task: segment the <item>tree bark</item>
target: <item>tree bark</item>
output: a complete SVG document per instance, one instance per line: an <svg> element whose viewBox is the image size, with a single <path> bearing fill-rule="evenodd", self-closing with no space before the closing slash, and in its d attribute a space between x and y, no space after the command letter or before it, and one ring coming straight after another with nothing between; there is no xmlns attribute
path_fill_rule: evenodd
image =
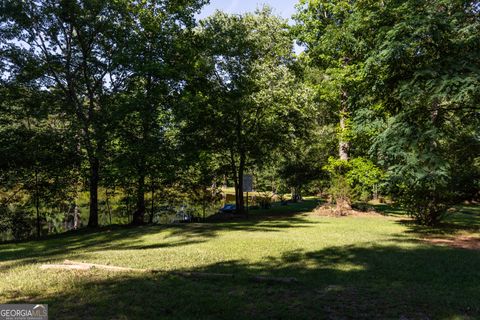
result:
<svg viewBox="0 0 480 320"><path fill-rule="evenodd" d="M90 228L94 228L98 227L98 195L99 173L99 162L98 158L94 157L90 159L90 180L89 184L90 202L89 212L90 212L89 216L88 227Z"/></svg>
<svg viewBox="0 0 480 320"><path fill-rule="evenodd" d="M38 172L36 168L35 170L35 198L36 218L36 224L37 234L37 238L40 238L41 234L41 225L39 209L39 196L38 177Z"/></svg>
<svg viewBox="0 0 480 320"><path fill-rule="evenodd" d="M345 138L345 134L348 129L346 122L348 114L348 92L342 89L341 98L340 123L340 129L341 129L339 141L339 156L340 160L348 161L349 157L349 142ZM342 216L346 211L351 210L350 200L350 195L345 191L345 197L337 197L336 202L336 209ZM348 62L348 59L345 59L345 66Z"/></svg>
<svg viewBox="0 0 480 320"><path fill-rule="evenodd" d="M144 217L146 208L145 201L145 176L143 172L140 172L139 175L137 189L137 200L136 209L133 215L132 225L142 225L144 222Z"/></svg>
<svg viewBox="0 0 480 320"><path fill-rule="evenodd" d="M246 213L245 212L244 200L243 185L243 181L245 165L245 154L241 151L240 157L240 161L238 169L238 185L237 194L238 200L237 213L242 214Z"/></svg>
<svg viewBox="0 0 480 320"><path fill-rule="evenodd" d="M292 201L294 202L298 202L302 201L301 188L298 186L294 187L292 187L291 191Z"/></svg>
<svg viewBox="0 0 480 320"><path fill-rule="evenodd" d="M345 141L345 137L343 136L346 130L346 118L348 111L348 92L342 88L341 91L340 103L341 107L340 114L340 125L341 133L339 141L339 156L341 160L348 160L348 153L349 145L348 141ZM343 66L345 69L351 59L348 57L344 57L343 62Z"/></svg>
<svg viewBox="0 0 480 320"><path fill-rule="evenodd" d="M224 175L222 188L225 189L228 187L227 182L227 177L228 176Z"/></svg>
<svg viewBox="0 0 480 320"><path fill-rule="evenodd" d="M74 212L74 218L73 225L73 229L76 230L79 228L80 222L80 216L79 209L77 203L75 203Z"/></svg>
<svg viewBox="0 0 480 320"><path fill-rule="evenodd" d="M154 214L155 202L154 198L155 194L155 185L153 180L152 179L151 186L151 210L149 218L149 224L152 224L153 222Z"/></svg>
<svg viewBox="0 0 480 320"><path fill-rule="evenodd" d="M239 199L238 192L239 182L236 164L234 154L232 150L230 150L230 163L233 176L234 185L235 193L235 201L236 207L238 210L239 206Z"/></svg>
<svg viewBox="0 0 480 320"><path fill-rule="evenodd" d="M108 188L106 188L105 192L106 200L106 204L109 217L109 223L111 226L112 222L112 217L111 210L109 202L109 195Z"/></svg>
<svg viewBox="0 0 480 320"><path fill-rule="evenodd" d="M341 133L339 141L339 156L341 160L348 160L349 156L348 155L349 146L349 142L344 139L343 135L347 129L346 124L346 120L347 108L346 103L347 96L346 92L342 92L342 108L340 112L340 125Z"/></svg>

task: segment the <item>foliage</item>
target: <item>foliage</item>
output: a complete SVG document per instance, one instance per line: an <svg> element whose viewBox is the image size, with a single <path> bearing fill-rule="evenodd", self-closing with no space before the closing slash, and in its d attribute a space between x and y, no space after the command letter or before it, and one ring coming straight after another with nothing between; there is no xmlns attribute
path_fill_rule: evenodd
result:
<svg viewBox="0 0 480 320"><path fill-rule="evenodd" d="M332 139L334 136L332 127L319 125L314 119L312 122L309 129L306 134L300 137L295 137L290 140L289 145L284 148L279 154L279 160L278 175L284 182L286 188L293 191L292 198L296 196L301 198L302 193L315 194L321 191L321 181L328 178L322 167L328 162L328 157L334 154L336 140Z"/></svg>
<svg viewBox="0 0 480 320"><path fill-rule="evenodd" d="M334 199L338 197L345 200L350 199L366 201L370 200L375 186L381 183L384 175L381 169L374 165L373 161L360 157L354 158L347 161L330 157L327 165L324 166L324 170L330 173L332 180L331 192Z"/></svg>
<svg viewBox="0 0 480 320"><path fill-rule="evenodd" d="M406 1L401 5L391 2L385 7L371 10L371 14L376 16L380 31L375 38L376 46L366 61L367 83L377 89L370 94L382 104L377 113L386 112L390 114L385 129L374 140L372 150L383 165L388 166L390 181L399 188L402 202L421 223L433 224L439 221L451 201L461 201L473 193L462 193L462 189L474 189L478 182L478 168L474 167L475 150L479 150L478 137L478 85L480 78L478 59L478 29L480 25L478 19L478 10L473 2L457 1L440 1L419 3L414 1ZM471 174L468 179L461 178L466 174L456 168L467 167ZM464 151L460 141L469 141L469 152ZM457 180L464 180L466 188L459 188ZM385 25L392 25L393 18L393 27L386 29Z"/></svg>
<svg viewBox="0 0 480 320"><path fill-rule="evenodd" d="M451 204L480 198L480 33L479 2L463 0L413 0L357 1L299 0L294 27L266 7L240 15L218 12L198 23L194 17L207 0L120 0L36 1L3 1L0 19L0 205L10 208L3 219L18 219L19 229L12 233L22 238L24 222L34 217L38 237L48 225L52 233L74 212L89 206L89 227L121 220L143 225L148 211L150 223L161 208L188 204L204 210L217 204L220 183L234 182L237 212L244 213L243 175L253 173L258 191L280 194L292 192L292 199L301 199L303 194L322 192L331 177L331 194L342 202L370 199L373 189L388 193L422 224L438 224ZM305 51L297 56L292 48L294 39L305 46ZM328 159L338 153L340 160Z"/></svg>
<svg viewBox="0 0 480 320"><path fill-rule="evenodd" d="M208 152L219 153L228 165L231 178L235 182L237 210L243 213L243 176L246 169L265 164L284 143L286 137L298 134L304 126L308 108L308 92L297 80L291 69L293 62L293 48L286 21L274 16L267 7L256 12L243 15L230 15L218 12L200 23L198 48L201 49L196 64L196 72L187 83L190 94L186 98L184 107L178 110L178 116L187 143L194 143ZM270 41L273 36L276 40Z"/></svg>
<svg viewBox="0 0 480 320"><path fill-rule="evenodd" d="M2 84L13 86L25 91L19 108L21 112L28 111L35 117L44 110L30 110L33 105L53 103L55 110L49 110L46 129L53 130L60 128L70 133L68 147L81 161L80 173L84 184L89 186L90 206L89 226L98 227L98 190L101 183L115 185L115 177L109 176L114 170L115 165L123 169L119 174L127 177L122 181L124 187L135 182L137 197L136 223L142 219L145 208L144 199L144 186L147 167L152 169L150 180L157 180L159 154L164 154L162 128L167 120L161 112L172 108L168 100L178 89L178 79L185 67L175 62L190 60L185 56L181 58L177 54L184 51L177 40L182 37L185 30L190 30L195 25L193 15L206 2L202 0L182 1L157 0L139 2L123 1L41 1L7 1L1 5L0 24ZM7 124L15 124L19 119L9 118ZM33 92L31 100L28 91ZM12 104L16 102L11 100L6 102ZM26 104L33 101L32 106Z"/></svg>
<svg viewBox="0 0 480 320"><path fill-rule="evenodd" d="M221 161L212 154L201 153L196 161L193 161L189 158L183 166L184 170L180 175L181 187L187 198L187 202L191 204L200 206L201 216L205 220L207 209L219 203L222 198L221 192L219 186L219 179L221 171Z"/></svg>
<svg viewBox="0 0 480 320"><path fill-rule="evenodd" d="M415 1L411 0L374 2L370 1L315 1L303 0L298 7L296 31L301 42L307 45L305 59L313 66L319 68L319 79L329 87L338 89L333 95L323 94L319 87L319 92L324 104L337 111L340 100L338 88L348 93L348 111L352 117L344 119L339 139L349 143L349 151L358 157L371 157L387 174L389 190L402 198L404 203L415 216L432 215L431 219L419 219L423 223L434 223L443 215L439 213L453 201L458 202L478 193L478 168L475 164L479 149L478 138L478 107L480 68L478 56L479 48L479 14L477 1ZM467 142L470 150L465 152L462 142ZM466 171L471 173L468 179Z"/></svg>
<svg viewBox="0 0 480 320"><path fill-rule="evenodd" d="M36 218L36 229L37 237L41 235L46 220L60 213L56 209L63 208L66 203L71 203L77 191L78 186L79 160L72 131L62 125L61 117L58 113L58 103L52 100L52 96L39 90L35 87L27 88L21 85L10 84L2 88L2 95L0 99L0 152L2 156L0 160L0 201L2 205L24 208L28 211L34 211Z"/></svg>
<svg viewBox="0 0 480 320"><path fill-rule="evenodd" d="M32 214L23 208L18 207L14 206L0 205L0 233L11 234L14 240L24 240L31 237L34 231L35 227L34 219L32 218Z"/></svg>
<svg viewBox="0 0 480 320"><path fill-rule="evenodd" d="M161 0L130 3L129 12L132 20L126 40L120 61L129 74L125 82L125 88L115 96L113 103L115 109L112 115L115 125L113 151L115 155L112 165L112 182L120 183L122 187L134 190L136 203L132 220L133 224L143 224L146 210L145 195L147 189L159 189L162 183L168 184L174 173L174 166L179 163L173 153L179 156L175 146L174 127L173 110L176 106L176 101L180 99L189 64L194 55L189 42L193 41L192 30L195 26L194 13L202 7L204 0L191 0L180 2Z"/></svg>
<svg viewBox="0 0 480 320"><path fill-rule="evenodd" d="M353 188L354 194L355 192L355 197L361 199L362 201L366 201L370 200L373 192L374 192L374 188L378 188L378 185L383 181L384 175L383 171L378 167L371 161L367 159L361 157L357 157L350 160L351 168L346 175L346 179Z"/></svg>

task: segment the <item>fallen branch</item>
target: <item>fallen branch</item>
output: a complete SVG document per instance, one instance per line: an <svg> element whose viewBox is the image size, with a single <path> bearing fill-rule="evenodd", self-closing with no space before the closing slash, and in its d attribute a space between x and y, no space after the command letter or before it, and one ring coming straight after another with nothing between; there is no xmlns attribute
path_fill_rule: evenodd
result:
<svg viewBox="0 0 480 320"><path fill-rule="evenodd" d="M88 266L77 265L73 265L55 264L45 264L40 266L40 267L42 270L47 269L55 269L74 270L89 270L92 268Z"/></svg>
<svg viewBox="0 0 480 320"><path fill-rule="evenodd" d="M64 260L63 264L45 264L40 266L41 269L79 270L87 271L86 270L98 269L116 272L129 272L152 273L162 273L180 276L188 278L199 278L214 279L223 278L221 279L230 278L236 278L236 274L193 272L169 271L154 269L143 269L123 267L107 265L88 263L74 261L68 260ZM245 279L256 282L275 283L282 283L289 284L298 282L297 278L289 277L285 278L281 277L255 276L246 276ZM242 278L242 276L238 276L238 278Z"/></svg>
<svg viewBox="0 0 480 320"><path fill-rule="evenodd" d="M78 262L69 260L64 260L64 265L77 266L85 267L86 269L84 270L92 269L96 268L97 269L120 272L147 272L150 270L144 269L140 269L124 267L106 265L89 263Z"/></svg>

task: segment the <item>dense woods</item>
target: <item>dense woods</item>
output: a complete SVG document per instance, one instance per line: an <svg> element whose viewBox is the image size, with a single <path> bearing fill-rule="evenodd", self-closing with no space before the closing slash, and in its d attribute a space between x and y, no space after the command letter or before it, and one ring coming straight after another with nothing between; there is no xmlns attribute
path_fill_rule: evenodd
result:
<svg viewBox="0 0 480 320"><path fill-rule="evenodd" d="M462 0L300 1L292 23L277 16L267 7L242 15L219 12L199 21L195 17L207 0L83 1L4 1L0 17L0 232L16 239L62 231L75 227L122 223L141 224L161 221L160 217L177 205L201 218L220 208L222 186L234 187L237 214L246 213L243 185L244 174L253 174L255 189L271 197L291 194L292 201L299 201L305 195L329 196L340 208L379 198L401 204L420 224L437 225L452 205L466 201L478 201L480 186L480 2ZM295 42L303 49L295 54Z"/></svg>

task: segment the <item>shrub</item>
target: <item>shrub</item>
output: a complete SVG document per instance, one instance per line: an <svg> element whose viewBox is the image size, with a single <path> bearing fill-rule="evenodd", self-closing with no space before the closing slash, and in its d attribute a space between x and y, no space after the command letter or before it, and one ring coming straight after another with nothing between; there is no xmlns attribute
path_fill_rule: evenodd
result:
<svg viewBox="0 0 480 320"><path fill-rule="evenodd" d="M344 203L353 200L357 200L368 201L371 197L375 185L378 185L383 178L384 174L382 170L376 166L369 160L359 157L347 161L331 158L329 159L329 163L323 168L331 174L331 185L330 192L334 200L338 202L337 199Z"/></svg>
<svg viewBox="0 0 480 320"><path fill-rule="evenodd" d="M405 186L402 190L399 197L399 203L407 212L411 217L415 219L417 223L430 226L437 225L446 216L452 200L451 193L443 188L431 188L426 185L418 184L416 185Z"/></svg>
<svg viewBox="0 0 480 320"><path fill-rule="evenodd" d="M31 213L22 208L10 207L6 205L2 205L0 208L0 232L11 235L14 240L21 240L29 238L32 234L34 229L34 221L32 217Z"/></svg>

